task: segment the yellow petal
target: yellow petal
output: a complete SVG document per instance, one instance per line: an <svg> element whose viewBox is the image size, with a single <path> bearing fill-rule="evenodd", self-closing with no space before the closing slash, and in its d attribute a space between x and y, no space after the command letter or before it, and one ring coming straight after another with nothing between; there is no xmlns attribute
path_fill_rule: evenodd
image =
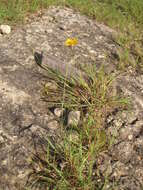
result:
<svg viewBox="0 0 143 190"><path fill-rule="evenodd" d="M76 38L71 39L69 38L68 38L65 43L66 46L75 46L77 43L78 42Z"/></svg>

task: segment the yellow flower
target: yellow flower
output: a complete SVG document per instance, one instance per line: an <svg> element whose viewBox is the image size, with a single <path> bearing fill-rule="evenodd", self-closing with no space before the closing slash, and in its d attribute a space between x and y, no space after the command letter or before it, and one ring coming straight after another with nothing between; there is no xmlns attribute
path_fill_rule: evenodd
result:
<svg viewBox="0 0 143 190"><path fill-rule="evenodd" d="M75 38L71 38L73 39L69 38L65 41L65 45L68 46L75 46L78 42L79 41Z"/></svg>

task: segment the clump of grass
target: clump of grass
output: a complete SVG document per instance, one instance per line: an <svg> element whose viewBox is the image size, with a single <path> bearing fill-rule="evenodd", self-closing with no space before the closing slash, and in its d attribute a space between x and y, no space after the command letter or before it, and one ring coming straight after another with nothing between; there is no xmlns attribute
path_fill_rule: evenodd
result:
<svg viewBox="0 0 143 190"><path fill-rule="evenodd" d="M43 93L43 100L48 102L48 106L62 107L62 105L66 108L72 110L79 110L83 112L85 115L85 113L89 113L94 116L93 117L94 119L99 117L103 119L109 111L113 110L117 107L123 102L124 103L121 98L110 92L114 92L114 88L112 84L115 79L115 76L106 74L103 67L97 70L96 65L91 65L93 66L88 66L85 68L83 70L85 74L84 77L82 76L75 78L70 78L64 77L59 73L50 70L46 68L48 72L48 78L53 82L56 87L53 92L53 87L51 88L46 85L45 85Z"/></svg>
<svg viewBox="0 0 143 190"><path fill-rule="evenodd" d="M143 60L142 45L143 41L142 40L142 36L143 34L141 30L140 32L138 28L138 31L133 31L133 29L130 33L130 36L129 34L125 34L119 33L121 34L117 37L115 37L115 41L119 44L122 49L118 50L119 60L118 64L118 68L122 70L127 70L129 66L130 67L134 68L138 73L143 72Z"/></svg>
<svg viewBox="0 0 143 190"><path fill-rule="evenodd" d="M124 0L119 1L117 0L102 0L104 1L97 0L96 3L95 13L96 17L97 20L101 21L110 26L118 31L118 35L115 37L115 41L119 44L122 49L119 53L119 57L118 68L124 70L128 70L129 65L130 66L135 69L139 72L143 72L143 52L142 54L143 43L142 39L143 33L142 31L143 27L143 12L141 11L143 8L143 1L141 0L136 0L132 1Z"/></svg>
<svg viewBox="0 0 143 190"><path fill-rule="evenodd" d="M47 78L55 83L54 90L48 87L44 87L43 98L50 106L59 107L63 106L65 108L69 110L80 110L82 113L82 122L78 126L74 126L69 129L63 127L57 141L52 139L46 138L47 143L46 144L47 148L42 155L38 154L34 155L31 163L33 168L33 172L29 177L29 184L31 188L37 188L52 190L73 190L71 189L80 190L100 190L104 188L107 180L104 174L98 173L96 159L101 151L107 150L109 146L109 140L103 127L105 118L107 114L115 109L128 105L125 100L113 95L110 92L112 85L111 86L114 77L105 73L103 67L97 70L95 65L84 69L85 77L73 78L68 79L59 73L42 66L48 73Z"/></svg>
<svg viewBox="0 0 143 190"><path fill-rule="evenodd" d="M97 150L104 146L105 140L102 143L100 148L98 143L84 144L83 138L82 134L78 134L78 139L74 140L73 138L69 138L69 136L64 132L62 135L62 143L52 143L52 140L47 139L47 145L46 156L45 160L42 155L35 155L32 160L33 166L35 166L34 171L29 177L29 184L31 188L37 187L41 189L56 190L67 190L67 189L71 190L75 189L76 190L93 190L97 189L98 190L103 188L104 184L104 177L103 179L97 174L96 167L96 160Z"/></svg>

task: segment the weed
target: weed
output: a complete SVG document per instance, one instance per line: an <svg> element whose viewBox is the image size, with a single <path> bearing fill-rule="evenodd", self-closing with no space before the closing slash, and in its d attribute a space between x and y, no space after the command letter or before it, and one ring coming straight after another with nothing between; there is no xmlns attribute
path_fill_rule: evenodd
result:
<svg viewBox="0 0 143 190"><path fill-rule="evenodd" d="M98 144L92 143L89 147L87 143L86 147L83 143L83 139L81 134L78 134L78 140L76 141L72 138L71 138L64 132L62 136L62 140L61 143L52 143L52 141L47 138L47 152L46 150L47 155L45 159L43 159L43 156L37 155L33 158L33 166L36 166L36 162L40 167L37 171L37 168L34 169L34 173L30 175L30 183L31 181L30 187L38 187L46 189L65 190L69 189L81 190L85 189L86 190L102 189L104 181L98 183L99 176L96 175L96 170L95 166L96 156L95 151L100 148L95 146Z"/></svg>
<svg viewBox="0 0 143 190"><path fill-rule="evenodd" d="M47 79L51 80L56 86L55 90L51 89L46 84L43 93L43 99L48 102L49 107L50 106L56 106L60 107L64 103L64 107L66 108L75 109L81 109L90 112L95 112L96 110L100 110L104 107L105 109L105 106L107 111L109 106L110 107L114 107L113 105L118 102L117 97L112 97L111 93L109 96L109 92L111 89L113 80L116 78L112 75L107 75L104 71L103 67L102 67L98 70L96 69L96 65L90 66L83 68L84 74L85 72L86 77L81 76L76 78L66 78L61 74L55 71L53 71L46 67L46 65L42 65L42 66L48 73ZM63 91L65 85L65 92L66 90L65 97L64 102L63 101L62 103Z"/></svg>
<svg viewBox="0 0 143 190"><path fill-rule="evenodd" d="M121 106L126 106L127 102L118 97L113 96L110 92L114 77L105 74L103 67L98 70L97 71L96 66L92 66L85 69L84 70L86 77L72 78L69 79L64 77L59 73L51 70L44 65L42 68L46 69L49 79L54 81L56 87L54 91L52 89L45 87L43 92L44 98L47 102L49 106L63 107L70 110L80 110L82 113L82 123L69 129L62 128L57 141L49 138L46 139L47 143L46 144L47 148L42 155L38 153L33 156L31 164L33 168L33 173L30 174L28 183L32 189L33 188L62 190L72 189L79 190L98 190L103 189L108 177L103 174L102 175L98 172L96 159L101 151L107 150L110 145L105 130L103 129L105 117L108 113ZM62 102L63 98L64 94L64 102Z"/></svg>

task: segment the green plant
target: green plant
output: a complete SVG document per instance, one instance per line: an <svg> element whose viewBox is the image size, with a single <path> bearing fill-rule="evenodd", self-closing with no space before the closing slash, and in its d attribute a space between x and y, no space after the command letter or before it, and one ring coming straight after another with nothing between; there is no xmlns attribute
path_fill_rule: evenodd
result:
<svg viewBox="0 0 143 190"><path fill-rule="evenodd" d="M95 110L104 106L108 107L108 104L117 103L118 101L117 97L112 97L114 96L109 93L111 86L112 88L112 83L115 78L113 75L108 75L104 72L104 68L102 67L98 70L96 69L96 65L88 66L86 68L82 68L85 74L86 75L75 78L66 78L62 75L59 73L49 69L46 65L42 65L43 68L47 71L48 75L47 74L47 79L54 83L54 85L56 85L55 91L53 93L53 89L49 87L45 84L44 90L43 93L43 99L48 102L49 105L54 106L61 106L62 102L63 92L64 85L65 85L66 97L65 96L64 106L65 108L76 109L80 109L80 108L88 110Z"/></svg>
<svg viewBox="0 0 143 190"><path fill-rule="evenodd" d="M35 166L34 171L30 176L29 180L29 184L31 188L37 187L46 189L65 190L69 189L70 190L74 189L77 190L96 190L103 189L104 183L104 178L99 184L98 180L100 177L96 173L96 166L95 168L96 160L96 150L100 148L95 146L99 143L92 143L87 145L83 144L82 134L78 134L78 139L74 141L74 138L70 138L65 132L62 135L62 139L61 143L56 143L51 140L47 139L47 145L46 156L44 159L43 155L35 155L32 160L33 166ZM37 163L39 167L37 170Z"/></svg>
<svg viewBox="0 0 143 190"><path fill-rule="evenodd" d="M47 71L47 79L54 82L54 90L46 86L44 87L43 98L47 102L49 106L62 106L69 110L80 110L82 113L82 123L77 126L72 126L71 129L61 128L61 132L56 139L45 138L47 149L42 154L36 153L32 158L31 164L33 168L33 172L29 175L29 181L28 185L32 188L36 188L52 190L52 189L59 190L75 189L76 190L97 190L104 189L105 182L107 182L107 175L105 178L105 174L100 175L97 168L96 159L101 151L107 150L110 144L105 131L103 128L105 119L107 114L115 109L127 105L127 100L114 96L110 92L112 86L113 76L105 74L103 67L98 70L95 65L84 69L84 77L80 76L79 78L66 78L61 74L50 69L44 65L39 65ZM63 100L63 94L64 96L64 103Z"/></svg>
<svg viewBox="0 0 143 190"><path fill-rule="evenodd" d="M54 106L58 107L62 107L63 104L65 109L66 108L72 110L80 110L85 116L85 113L89 113L97 122L96 123L96 127L101 127L104 120L109 111L113 110L117 107L123 102L121 98L110 93L113 88L112 83L115 78L113 75L108 75L105 73L103 67L98 70L97 70L95 65L94 65L90 67L89 66L83 69L84 75L84 77L82 76L75 78L67 78L63 77L60 73L53 71L46 67L46 65L42 65L42 66L48 73L48 80L51 80L56 87L54 90L46 84L45 85L43 92L43 100L47 102L49 106L54 107ZM124 105L126 104L124 101ZM63 98L64 95L64 100Z"/></svg>

